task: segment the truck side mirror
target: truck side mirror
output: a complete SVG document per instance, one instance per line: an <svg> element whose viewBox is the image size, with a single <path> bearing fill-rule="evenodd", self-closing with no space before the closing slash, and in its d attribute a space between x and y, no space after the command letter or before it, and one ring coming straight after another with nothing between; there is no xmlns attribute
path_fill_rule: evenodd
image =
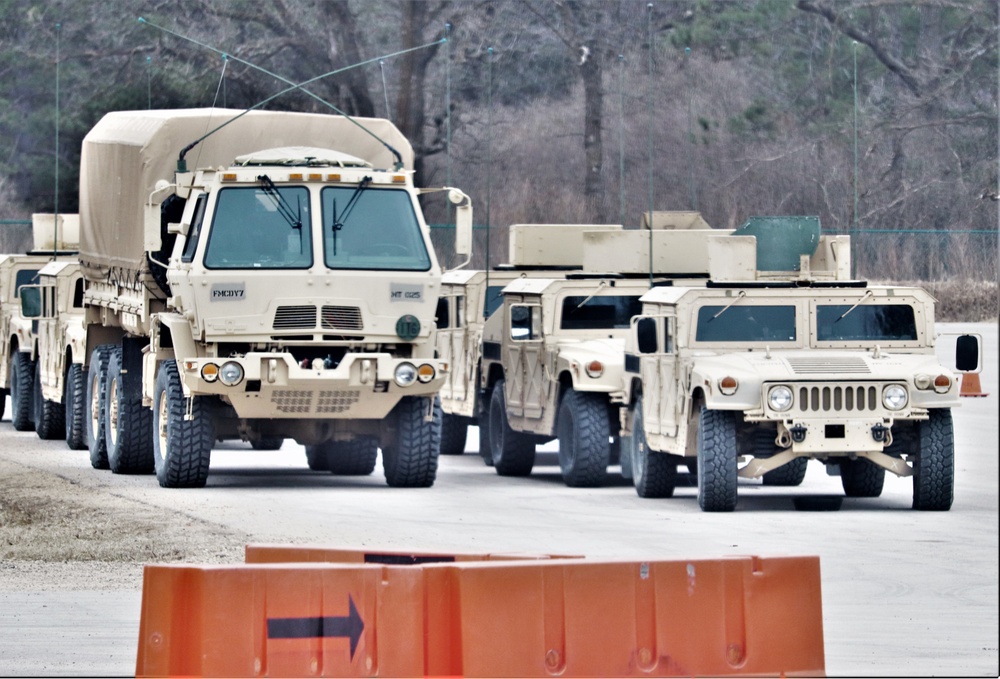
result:
<svg viewBox="0 0 1000 679"><path fill-rule="evenodd" d="M456 207L455 254L460 257L470 257L472 250L473 214L472 202L467 195L456 189L451 189L448 194L449 199Z"/></svg>
<svg viewBox="0 0 1000 679"><path fill-rule="evenodd" d="M974 372L979 369L980 359L980 344L978 336L966 334L958 337L956 343L956 369L961 372Z"/></svg>
<svg viewBox="0 0 1000 679"><path fill-rule="evenodd" d="M22 286L19 291L19 295L21 307L21 313L24 318L38 319L42 316L42 308L41 289L37 286Z"/></svg>
<svg viewBox="0 0 1000 679"><path fill-rule="evenodd" d="M654 318L639 318L636 323L636 333L637 347L640 354L647 354L656 353L657 349L656 322Z"/></svg>

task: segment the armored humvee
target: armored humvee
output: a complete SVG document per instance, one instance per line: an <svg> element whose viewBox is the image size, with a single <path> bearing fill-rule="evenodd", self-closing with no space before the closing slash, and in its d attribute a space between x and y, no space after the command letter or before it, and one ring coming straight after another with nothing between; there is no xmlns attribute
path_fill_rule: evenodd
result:
<svg viewBox="0 0 1000 679"><path fill-rule="evenodd" d="M625 400L620 412L623 432L622 474L632 479L640 497L670 497L674 492L677 465L684 463L697 470L699 504L704 511L732 511L737 505L738 478L762 478L767 485L797 485L803 481L808 460L818 460L839 477L848 497L875 497L882 493L885 471L913 478L913 508L946 511L953 502L954 451L951 409L959 404L959 379L935 358L934 300L919 287L871 286L850 277L849 241L843 236L820 236L818 222L805 218L757 218L730 237L710 239L710 281L706 286L657 288L642 296L643 312L632 323L627 342ZM979 362L975 341L957 361L961 369L972 370Z"/></svg>

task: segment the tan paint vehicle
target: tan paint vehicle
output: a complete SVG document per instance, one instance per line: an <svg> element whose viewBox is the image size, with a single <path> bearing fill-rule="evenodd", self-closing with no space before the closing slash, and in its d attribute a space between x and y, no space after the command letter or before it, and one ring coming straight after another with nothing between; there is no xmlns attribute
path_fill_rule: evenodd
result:
<svg viewBox="0 0 1000 679"><path fill-rule="evenodd" d="M40 270L48 263L55 260L70 261L75 259L79 229L77 215L60 214L57 222L53 215L35 214L32 219L33 235L33 249L27 254L0 255L0 331L2 338L0 345L0 416L6 403L4 398L9 392L11 399L11 423L17 431L29 431L35 426L34 405L35 359L32 321L21 314L20 295L25 285L37 284Z"/></svg>
<svg viewBox="0 0 1000 679"><path fill-rule="evenodd" d="M370 474L381 446L387 483L393 486L430 486L436 478L441 412L434 402L449 367L434 355L434 315L442 275L417 198L424 190L413 186L411 145L389 121L279 112L199 109L108 113L83 141L80 191L81 265L84 277L88 360L86 429L92 465L123 473L155 472L162 487L204 486L214 440L244 439L258 448L277 448L286 437L305 445L310 467L342 474ZM460 190L445 189L457 209L456 252L468 256L471 239L471 203ZM187 168L188 152L199 169Z"/></svg>
<svg viewBox="0 0 1000 679"><path fill-rule="evenodd" d="M940 365L935 355L934 300L920 288L896 286L875 287L850 279L847 237L821 237L790 271L758 270L760 249L752 237L717 239L712 246L712 282L706 287L657 288L643 296L643 313L633 321L626 348L626 404L621 409L623 441L622 470L643 497L671 497L679 463L697 469L699 506L706 511L731 511L736 507L738 478L761 478L768 485L798 485L803 480L808 460L817 460L840 477L848 497L877 497L882 491L885 471L913 478L913 507L918 509L947 510L953 499L954 448L951 409L959 404L960 385L954 372ZM972 371L978 363L978 343L970 337L958 359L959 368Z"/></svg>
<svg viewBox="0 0 1000 679"><path fill-rule="evenodd" d="M32 414L36 433L43 439L64 438L71 449L80 450L87 448L85 427L86 407L85 398L86 332L84 323L83 292L84 288L82 272L79 263L74 261L51 261L39 271L38 284L22 287L20 299L23 317L34 319L31 355L35 366L32 396Z"/></svg>
<svg viewBox="0 0 1000 679"><path fill-rule="evenodd" d="M532 277L559 278L581 269L583 260L583 233L598 231L621 231L620 225L548 224L516 224L510 226L508 262L490 270L457 270L444 273L437 313L437 354L451 366L441 391L442 421L441 454L456 455L463 453L469 424L479 424L480 452L487 464L492 464L488 439L485 435L489 403L481 399L482 334L485 322L502 303L502 289L514 280Z"/></svg>

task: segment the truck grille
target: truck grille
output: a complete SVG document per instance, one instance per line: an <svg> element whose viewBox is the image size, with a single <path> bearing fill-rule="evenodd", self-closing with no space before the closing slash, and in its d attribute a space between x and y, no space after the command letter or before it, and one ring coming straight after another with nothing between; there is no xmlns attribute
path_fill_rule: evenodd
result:
<svg viewBox="0 0 1000 679"><path fill-rule="evenodd" d="M874 385L809 385L796 388L796 398L791 412L801 414L838 412L879 413L882 409L878 388Z"/></svg>
<svg viewBox="0 0 1000 679"><path fill-rule="evenodd" d="M349 411L359 400L360 392L351 390L345 391L338 391L330 390L315 392L308 390L276 390L272 393L271 402L277 410L284 413L308 415L313 414L335 414Z"/></svg>
<svg viewBox="0 0 1000 679"><path fill-rule="evenodd" d="M856 357L839 358L807 357L809 358L798 357L787 359L789 365L796 374L820 374L843 373L870 374L870 368L864 359Z"/></svg>
<svg viewBox="0 0 1000 679"><path fill-rule="evenodd" d="M322 306L321 315L322 329L357 330L363 330L363 324L361 312L358 307Z"/></svg>
<svg viewBox="0 0 1000 679"><path fill-rule="evenodd" d="M315 329L317 321L317 310L315 306L309 305L303 305L301 306L282 306L278 307L275 313L273 324L273 329Z"/></svg>

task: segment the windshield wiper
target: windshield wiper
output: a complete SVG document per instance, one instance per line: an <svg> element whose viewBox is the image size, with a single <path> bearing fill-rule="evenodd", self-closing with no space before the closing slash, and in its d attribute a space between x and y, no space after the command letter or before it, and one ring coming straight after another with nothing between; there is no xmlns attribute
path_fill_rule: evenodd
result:
<svg viewBox="0 0 1000 679"><path fill-rule="evenodd" d="M576 306L573 310L574 312L582 307L594 298L601 290L607 286L606 281L600 281L596 290L588 296Z"/></svg>
<svg viewBox="0 0 1000 679"><path fill-rule="evenodd" d="M738 294L736 298L731 302L714 315L710 320L715 320L725 312L746 296L746 292L742 290Z"/></svg>
<svg viewBox="0 0 1000 679"><path fill-rule="evenodd" d="M337 234L343 227L350 214L357 203L361 193L372 181L372 177L367 176L362 178L349 199L342 213L338 217L336 197L333 199L332 212L332 222L331 227L333 239L333 256L337 256Z"/></svg>
<svg viewBox="0 0 1000 679"><path fill-rule="evenodd" d="M273 202L277 210L286 221L291 228L301 230L302 225L301 216L301 202L298 201L297 208L294 210L267 175L261 175L256 178L260 182L261 189Z"/></svg>
<svg viewBox="0 0 1000 679"><path fill-rule="evenodd" d="M874 296L873 290L867 290L862 298L859 302L855 304L846 311L834 321L835 323L840 321L862 304L870 298Z"/></svg>

